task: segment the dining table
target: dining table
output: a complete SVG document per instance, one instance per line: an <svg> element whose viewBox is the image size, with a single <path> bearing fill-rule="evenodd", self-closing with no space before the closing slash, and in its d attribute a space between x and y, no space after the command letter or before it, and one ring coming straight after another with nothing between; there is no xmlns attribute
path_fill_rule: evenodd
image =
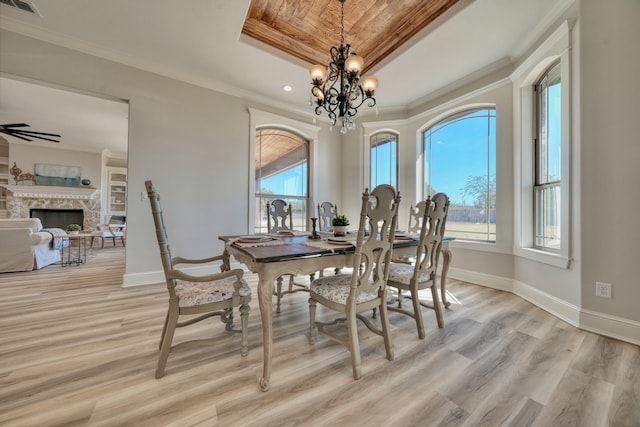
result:
<svg viewBox="0 0 640 427"><path fill-rule="evenodd" d="M223 263L229 268L231 256L258 276L258 300L263 332L263 372L260 382L261 391L268 391L270 383L272 364L273 331L272 327L273 313L272 314L274 282L281 276L289 274L298 275L311 275L326 268L343 268L353 265L356 234L339 239L333 239L331 235L323 234L321 239L311 239L311 233L294 232L282 234L259 234L243 236L231 235L218 237L226 244L223 254ZM415 254L418 236L403 235L396 238L393 245L394 256ZM451 253L448 247L448 242L453 239L444 237L442 248L443 267L440 279L441 283L441 297L446 308L448 308L445 289L446 277L451 259Z"/></svg>

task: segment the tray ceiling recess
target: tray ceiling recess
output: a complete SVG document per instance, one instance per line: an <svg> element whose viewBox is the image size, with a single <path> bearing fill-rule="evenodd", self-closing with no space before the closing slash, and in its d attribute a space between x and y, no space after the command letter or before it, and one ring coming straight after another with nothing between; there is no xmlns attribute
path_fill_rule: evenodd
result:
<svg viewBox="0 0 640 427"><path fill-rule="evenodd" d="M241 33L311 64L326 64L331 47L340 43L340 16L341 2L337 0L252 0ZM365 73L399 48L411 38L456 4L459 0L395 0L391 1L347 0L345 4L345 43L349 43L357 54L365 59L363 72Z"/></svg>

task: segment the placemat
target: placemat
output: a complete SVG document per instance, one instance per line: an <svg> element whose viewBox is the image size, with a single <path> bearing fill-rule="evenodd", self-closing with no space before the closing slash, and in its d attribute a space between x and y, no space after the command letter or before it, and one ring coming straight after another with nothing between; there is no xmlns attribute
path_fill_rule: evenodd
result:
<svg viewBox="0 0 640 427"><path fill-rule="evenodd" d="M352 241L347 244L333 244L325 240L308 240L310 241L302 242L303 246L304 245L316 248L335 251L336 250L344 249L353 247Z"/></svg>
<svg viewBox="0 0 640 427"><path fill-rule="evenodd" d="M276 246L290 244L288 243L276 238L272 238L272 240L266 241L246 242L238 241L242 239L240 238L230 239L226 244L229 245L233 245L237 247L247 248L250 247Z"/></svg>

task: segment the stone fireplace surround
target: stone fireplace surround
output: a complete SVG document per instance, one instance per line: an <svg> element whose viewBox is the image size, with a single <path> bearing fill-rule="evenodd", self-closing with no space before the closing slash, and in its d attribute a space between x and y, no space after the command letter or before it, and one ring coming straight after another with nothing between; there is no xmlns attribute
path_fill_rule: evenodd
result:
<svg viewBox="0 0 640 427"><path fill-rule="evenodd" d="M82 209L84 215L83 230L96 230L100 220L100 191L92 188L76 187L66 187L15 185L3 185L7 190L7 209L9 218L30 218L30 209L34 208L41 209Z"/></svg>

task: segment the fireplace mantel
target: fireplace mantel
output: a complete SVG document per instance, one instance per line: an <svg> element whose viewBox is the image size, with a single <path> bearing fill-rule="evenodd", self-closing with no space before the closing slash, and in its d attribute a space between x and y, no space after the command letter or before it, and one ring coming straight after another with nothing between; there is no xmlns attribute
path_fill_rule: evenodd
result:
<svg viewBox="0 0 640 427"><path fill-rule="evenodd" d="M8 190L13 197L20 198L44 198L67 199L93 199L98 195L99 190L94 188L78 187L45 186L31 185L0 185L2 187Z"/></svg>

